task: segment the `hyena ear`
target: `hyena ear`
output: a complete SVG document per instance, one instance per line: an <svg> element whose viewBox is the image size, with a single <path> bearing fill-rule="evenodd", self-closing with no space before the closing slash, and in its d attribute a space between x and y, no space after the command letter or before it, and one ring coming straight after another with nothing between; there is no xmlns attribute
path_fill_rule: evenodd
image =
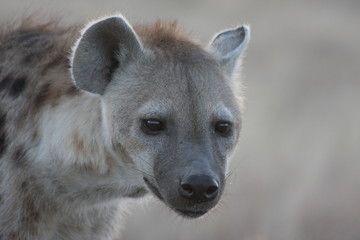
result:
<svg viewBox="0 0 360 240"><path fill-rule="evenodd" d="M84 30L82 35L75 46L73 51L71 71L76 84L79 88L92 93L103 94L107 85L111 80L113 71L117 68L121 67L139 57L142 52L142 45L138 37L132 28L123 17L110 17L91 24L86 28Z"/></svg>
<svg viewBox="0 0 360 240"><path fill-rule="evenodd" d="M239 66L242 53L243 53L247 46L250 39L250 30L249 26L242 26L235 29L222 32L216 35L213 39L209 47L209 50L216 58L221 64L227 74L231 77L236 70L237 66Z"/></svg>

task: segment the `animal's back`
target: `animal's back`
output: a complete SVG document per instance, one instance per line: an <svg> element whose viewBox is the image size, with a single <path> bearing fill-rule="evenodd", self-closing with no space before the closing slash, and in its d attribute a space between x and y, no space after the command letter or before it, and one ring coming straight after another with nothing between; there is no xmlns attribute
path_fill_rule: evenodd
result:
<svg viewBox="0 0 360 240"><path fill-rule="evenodd" d="M53 23L48 23L41 25L22 24L14 29L7 29L0 34L0 97L2 105L2 109L12 109L17 112L22 111L18 108L12 108L8 105L14 103L19 107L18 104L22 102L26 102L28 106L33 106L40 109L42 105L48 103L49 98L55 100L65 91L74 91L73 84L68 73L69 63L68 56L74 41L78 34L75 28L62 28ZM54 91L58 92L55 95Z"/></svg>
<svg viewBox="0 0 360 240"><path fill-rule="evenodd" d="M70 94L76 94L77 90L71 80L68 68L69 65L68 54L76 36L75 28L62 28L53 23L49 23L41 25L26 24L27 19L23 24L13 29L6 27L0 35L0 126L0 157L4 159L8 149L12 144L16 137L25 140L24 138L35 137L29 135L36 135L36 117L43 108L49 105L55 105L59 102L61 97Z"/></svg>
<svg viewBox="0 0 360 240"><path fill-rule="evenodd" d="M0 35L0 239L12 237L17 240L20 235L15 235L23 229L37 229L33 226L37 219L41 218L37 209L44 207L37 199L36 195L41 192L37 185L31 181L38 173L27 165L26 152L34 148L41 140L38 132L40 115L47 108L57 105L65 96L76 95L78 91L72 82L68 69L69 64L68 55L76 36L76 28L62 28L52 23L37 25L28 24L29 18L24 23L17 27L3 26ZM33 222L26 219L33 219Z"/></svg>

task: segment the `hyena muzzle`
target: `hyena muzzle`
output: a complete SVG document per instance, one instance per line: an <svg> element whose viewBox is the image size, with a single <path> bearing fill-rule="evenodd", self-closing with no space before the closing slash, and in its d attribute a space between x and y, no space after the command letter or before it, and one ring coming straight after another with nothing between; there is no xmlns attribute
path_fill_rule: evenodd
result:
<svg viewBox="0 0 360 240"><path fill-rule="evenodd" d="M111 239L113 229L118 229L115 214L122 197L141 197L150 191L169 207L184 217L195 218L206 213L218 203L224 189L228 158L237 143L241 126L242 100L240 83L238 79L242 54L249 41L249 27L243 26L218 33L208 46L203 47L178 30L175 24L158 22L152 25L132 27L121 15L102 19L90 24L79 33L78 28L62 28L53 23L36 26L26 24L3 32L0 37L0 239Z"/></svg>

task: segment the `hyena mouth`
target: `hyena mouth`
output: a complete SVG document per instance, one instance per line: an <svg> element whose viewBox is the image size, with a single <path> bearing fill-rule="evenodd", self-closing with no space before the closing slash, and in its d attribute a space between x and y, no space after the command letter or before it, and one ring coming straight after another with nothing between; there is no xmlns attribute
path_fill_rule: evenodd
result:
<svg viewBox="0 0 360 240"><path fill-rule="evenodd" d="M192 211L180 209L174 209L174 211L175 211L181 215L188 218L197 218L207 213L208 211L201 210L197 211Z"/></svg>
<svg viewBox="0 0 360 240"><path fill-rule="evenodd" d="M207 213L209 211L207 210L189 210L171 207L169 207L180 215L187 218L197 218ZM151 191L152 193L153 191L154 195L162 201L164 201L164 199L161 194L157 187L152 184L145 176L143 179L146 184Z"/></svg>
<svg viewBox="0 0 360 240"><path fill-rule="evenodd" d="M163 197L162 197L160 192L157 187L155 187L145 176L143 179L146 184L149 188L160 200L164 200Z"/></svg>

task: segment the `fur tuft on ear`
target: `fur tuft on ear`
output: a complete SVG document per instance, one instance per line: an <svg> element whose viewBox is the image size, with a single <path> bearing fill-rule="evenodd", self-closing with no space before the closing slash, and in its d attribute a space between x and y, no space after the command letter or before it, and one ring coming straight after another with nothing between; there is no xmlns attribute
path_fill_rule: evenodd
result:
<svg viewBox="0 0 360 240"><path fill-rule="evenodd" d="M238 65L238 62L242 54L246 48L249 42L250 38L250 26L245 25L232 30L224 31L216 35L213 39L209 47L209 51L213 54L223 67L225 71L229 76L233 76L234 71L235 72Z"/></svg>
<svg viewBox="0 0 360 240"><path fill-rule="evenodd" d="M71 62L71 72L76 84L79 88L92 93L99 94L103 94L107 85L111 80L112 74L115 68L121 67L128 62L138 57L142 52L142 44L134 30L124 17L120 16L110 17L90 23L83 31L83 33L74 47Z"/></svg>

